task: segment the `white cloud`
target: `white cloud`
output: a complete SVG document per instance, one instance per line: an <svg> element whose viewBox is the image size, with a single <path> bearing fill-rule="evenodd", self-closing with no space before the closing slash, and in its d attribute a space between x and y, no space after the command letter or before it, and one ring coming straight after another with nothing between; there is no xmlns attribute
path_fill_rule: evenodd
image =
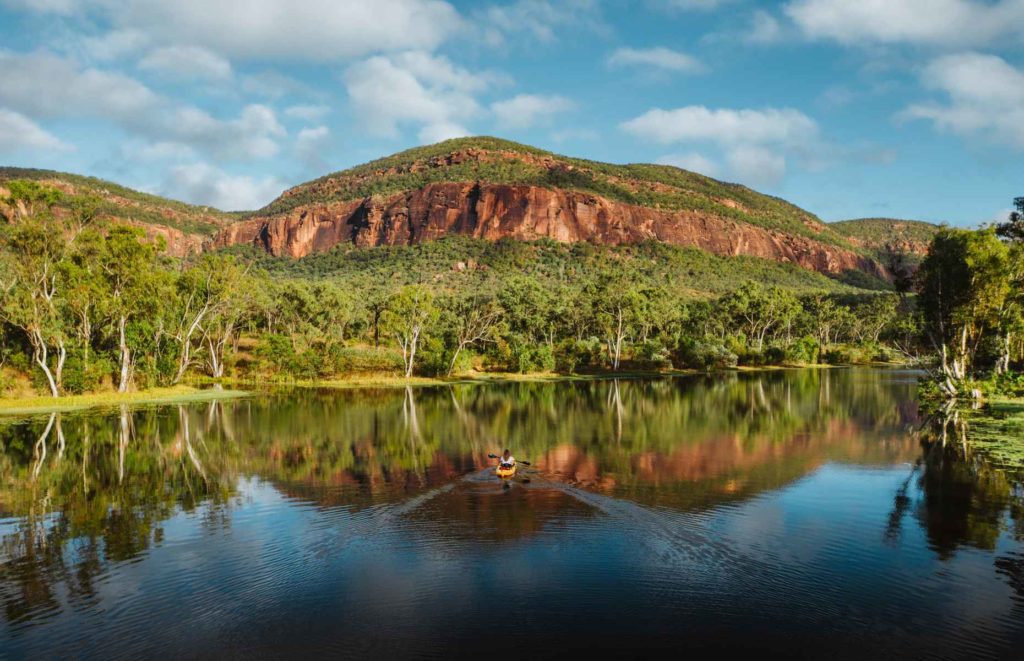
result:
<svg viewBox="0 0 1024 661"><path fill-rule="evenodd" d="M244 160L272 157L278 152L277 138L283 137L287 133L278 122L272 109L264 105L254 104L245 107L238 118L226 121L215 118L203 111L193 107L181 107L175 112L169 126L170 134L191 145L199 145L220 159L229 160Z"/></svg>
<svg viewBox="0 0 1024 661"><path fill-rule="evenodd" d="M40 53L23 55L0 50L0 104L33 117L91 117L112 121L129 132L152 140L184 143L199 151L206 151L220 160L267 158L278 152L276 139L285 135L272 110L263 105L249 105L234 119L219 119L194 106L181 104L157 94L141 83L124 75L82 67L72 60Z"/></svg>
<svg viewBox="0 0 1024 661"><path fill-rule="evenodd" d="M16 108L32 116L63 116L67 114L105 116L120 120L135 120L160 104L159 97L144 85L121 74L106 72L93 68L82 68L71 60L43 53L21 54L0 50L0 103Z"/></svg>
<svg viewBox="0 0 1024 661"><path fill-rule="evenodd" d="M82 38L81 47L85 54L92 58L103 61L112 60L130 55L139 52L149 44L149 37L141 30L128 29L126 30L115 30L99 36Z"/></svg>
<svg viewBox="0 0 1024 661"><path fill-rule="evenodd" d="M780 23L774 16L767 12L762 10L758 10L752 15L749 28L742 36L742 40L747 43L754 44L770 44L777 43L783 40L784 36L784 31Z"/></svg>
<svg viewBox="0 0 1024 661"><path fill-rule="evenodd" d="M0 108L0 152L11 152L25 148L34 149L67 151L73 148L52 135L30 119L18 113Z"/></svg>
<svg viewBox="0 0 1024 661"><path fill-rule="evenodd" d="M287 117L309 121L315 121L327 115L330 111L330 107L325 105L296 105L285 108L284 113Z"/></svg>
<svg viewBox="0 0 1024 661"><path fill-rule="evenodd" d="M153 72L167 77L180 80L203 79L216 81L229 79L232 74L231 64L224 58L204 48L189 46L170 46L157 49L151 52L137 64L140 69Z"/></svg>
<svg viewBox="0 0 1024 661"><path fill-rule="evenodd" d="M573 102L567 98L556 95L539 95L521 94L509 99L493 103L491 109L501 127L514 129L519 128L528 128L537 124L549 124L553 115L570 110L574 107Z"/></svg>
<svg viewBox="0 0 1024 661"><path fill-rule="evenodd" d="M711 109L701 106L688 106L672 110L654 109L622 124L622 128L633 135L660 144L689 143L715 144L724 156L728 175L751 185L778 185L787 171L787 158L795 158L810 168L822 167L836 150L821 140L817 122L796 109ZM705 165L695 159L693 165Z"/></svg>
<svg viewBox="0 0 1024 661"><path fill-rule="evenodd" d="M229 58L260 60L287 59L324 62L364 56L374 52L416 49L432 50L466 26L462 17L448 2L436 0L305 0L298 2L287 0L177 0L171 3L164 0L86 0L76 3L66 0L17 0L18 6L37 5L36 10L63 13L87 10L118 28L143 30L163 46L188 44L204 47Z"/></svg>
<svg viewBox="0 0 1024 661"><path fill-rule="evenodd" d="M234 176L206 163L177 166L171 169L161 188L161 193L176 199L182 199L195 204L207 205L226 210L246 210L260 208L274 199L285 187L285 183L274 177L265 177L258 179L248 176Z"/></svg>
<svg viewBox="0 0 1024 661"><path fill-rule="evenodd" d="M731 171L740 181L756 186L775 186L781 182L786 172L786 160L784 156L774 151L761 146L753 145L741 145L729 149L726 156Z"/></svg>
<svg viewBox="0 0 1024 661"><path fill-rule="evenodd" d="M329 137L330 131L325 125L315 127L306 127L299 131L295 143L295 150L297 157L312 169L322 169L326 162L323 156L324 146Z"/></svg>
<svg viewBox="0 0 1024 661"><path fill-rule="evenodd" d="M426 125L418 132L418 138L421 143L429 144L471 135L470 131L463 126L455 123L442 122Z"/></svg>
<svg viewBox="0 0 1024 661"><path fill-rule="evenodd" d="M688 73L700 73L706 70L705 66L696 58L681 52L662 47L657 47L646 49L619 48L608 57L608 64L615 67L630 66L636 66L651 67L673 72Z"/></svg>
<svg viewBox="0 0 1024 661"><path fill-rule="evenodd" d="M604 33L608 30L601 16L600 7L597 0L519 0L507 5L490 7L477 13L474 24L488 27L484 38L493 45L504 44L508 35L525 34L540 42L554 42L556 38L556 29L567 27L572 29L575 34L581 31Z"/></svg>
<svg viewBox="0 0 1024 661"><path fill-rule="evenodd" d="M713 177L717 175L719 171L719 166L715 161L697 152L688 152L690 153L668 154L656 160L657 164L669 165Z"/></svg>
<svg viewBox="0 0 1024 661"><path fill-rule="evenodd" d="M195 151L187 145L181 143L166 141L149 142L142 140L134 139L121 146L121 154L123 159L138 163L151 163L165 161L174 161L189 160L195 158Z"/></svg>
<svg viewBox="0 0 1024 661"><path fill-rule="evenodd" d="M993 3L971 0L794 0L783 9L805 34L814 38L832 39L847 44L870 42L887 43L907 42L911 43L945 45L981 44L1000 38L1024 35L1024 3L1020 0L999 0Z"/></svg>
<svg viewBox="0 0 1024 661"><path fill-rule="evenodd" d="M759 143L779 143L786 144L803 143L816 138L818 133L817 124L809 117L796 109L709 109L703 106L689 106L672 110L654 109L621 125L626 131L638 137L664 144L687 141L709 141L728 144Z"/></svg>
<svg viewBox="0 0 1024 661"><path fill-rule="evenodd" d="M419 52L412 52L389 56L376 56L352 65L345 71L344 80L354 113L371 134L396 137L401 126L412 125L421 128L421 139L456 133L465 134L462 123L477 116L482 111L474 95L485 89L497 79L489 74L476 74L454 66L446 58Z"/></svg>
<svg viewBox="0 0 1024 661"><path fill-rule="evenodd" d="M937 129L966 137L978 136L989 140L1007 143L1018 149L1024 149L1024 73L997 56L968 52L938 58L925 67L921 74L922 85L944 93L949 97L948 104L924 103L912 105L900 114L902 118L931 120Z"/></svg>

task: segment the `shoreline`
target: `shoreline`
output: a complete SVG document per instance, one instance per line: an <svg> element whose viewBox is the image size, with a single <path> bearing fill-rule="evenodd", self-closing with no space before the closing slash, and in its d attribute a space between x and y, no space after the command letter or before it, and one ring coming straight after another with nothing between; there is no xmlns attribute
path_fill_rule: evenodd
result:
<svg viewBox="0 0 1024 661"><path fill-rule="evenodd" d="M0 398L0 416L26 415L67 412L127 404L133 405L186 403L247 397L254 394L248 391L232 389L200 388L189 386L175 386L126 393L106 392L64 396L57 398L42 396L23 398Z"/></svg>
<svg viewBox="0 0 1024 661"><path fill-rule="evenodd" d="M860 365L806 365L742 366L729 369L704 371L693 369L602 371L590 373L572 373L542 372L530 373L482 372L450 377L405 377L383 374L355 375L349 378L317 380L269 380L234 378L191 380L189 384L127 393L105 392L58 397L40 396L21 398L0 398L0 416L55 413L129 404L134 405L186 403L247 397L286 388L337 390L418 388L451 385L482 385L506 383L546 383L619 379L669 378L732 373L753 373L803 369L835 369L849 367L902 367L898 363Z"/></svg>

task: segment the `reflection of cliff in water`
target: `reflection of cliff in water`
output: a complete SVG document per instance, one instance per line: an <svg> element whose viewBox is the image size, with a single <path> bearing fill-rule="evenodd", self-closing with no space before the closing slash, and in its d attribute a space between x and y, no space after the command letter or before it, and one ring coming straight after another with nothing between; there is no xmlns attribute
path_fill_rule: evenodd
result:
<svg viewBox="0 0 1024 661"><path fill-rule="evenodd" d="M611 495L680 509L701 508L746 497L784 485L831 461L876 464L915 460L920 450L907 429L917 423L913 379L894 371L807 371L668 379L467 385L411 390L320 392L303 390L247 400L38 417L0 426L0 517L15 517L1 524L0 598L11 621L45 611L62 591L71 602L95 599L94 581L110 563L138 557L163 539L163 523L178 511L197 511L211 528L228 525L227 509L232 506L240 478L257 475L283 494L321 506L357 509L405 500L491 466L486 454L509 446L521 459L533 460L536 476L562 480ZM581 506L562 495L545 495L540 483L500 493L496 480L482 487L460 485L405 516L420 524L431 518L464 534L496 542L535 533L557 516L582 516ZM508 514L510 523L500 531L491 526L492 517ZM956 489L944 476L936 490Z"/></svg>

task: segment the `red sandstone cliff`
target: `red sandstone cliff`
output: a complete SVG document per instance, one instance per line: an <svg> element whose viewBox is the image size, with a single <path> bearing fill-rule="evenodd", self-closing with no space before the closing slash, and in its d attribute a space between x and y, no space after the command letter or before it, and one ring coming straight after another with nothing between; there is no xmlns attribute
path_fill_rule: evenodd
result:
<svg viewBox="0 0 1024 661"><path fill-rule="evenodd" d="M523 185L472 183L436 183L382 200L373 198L344 202L305 205L281 214L254 218L225 227L214 239L214 248L250 243L278 256L300 257L348 242L361 246L412 244L453 234L495 240L506 237L525 240L547 238L563 242L590 241L606 244L621 244L652 240L699 248L723 256L745 255L792 263L824 273L837 273L853 268L884 277L886 272L877 262L856 252L807 237L762 228L706 212L661 210L614 201L588 193Z"/></svg>

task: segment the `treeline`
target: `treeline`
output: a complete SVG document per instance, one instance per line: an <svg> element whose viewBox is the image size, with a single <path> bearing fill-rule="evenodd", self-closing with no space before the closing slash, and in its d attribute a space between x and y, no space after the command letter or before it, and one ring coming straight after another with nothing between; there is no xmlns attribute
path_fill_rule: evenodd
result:
<svg viewBox="0 0 1024 661"><path fill-rule="evenodd" d="M126 390L172 384L197 376L262 380L342 378L353 373L442 376L477 370L524 372L684 368L711 369L744 365L842 363L890 359L920 349L912 297L890 292L873 293L856 290L799 269L749 260L728 260L656 246L617 249L583 244L569 248L512 243L488 247L489 263L451 262L444 246L437 247L445 261L411 266L377 248L319 260L317 274L301 274L308 264L254 259L243 254L212 253L184 261L169 258L137 228L101 224L88 200L62 201L60 193L31 182L9 182L0 255L0 355L9 381L28 374L37 390L55 395L108 389ZM346 268L326 268L324 259L341 259Z"/></svg>

